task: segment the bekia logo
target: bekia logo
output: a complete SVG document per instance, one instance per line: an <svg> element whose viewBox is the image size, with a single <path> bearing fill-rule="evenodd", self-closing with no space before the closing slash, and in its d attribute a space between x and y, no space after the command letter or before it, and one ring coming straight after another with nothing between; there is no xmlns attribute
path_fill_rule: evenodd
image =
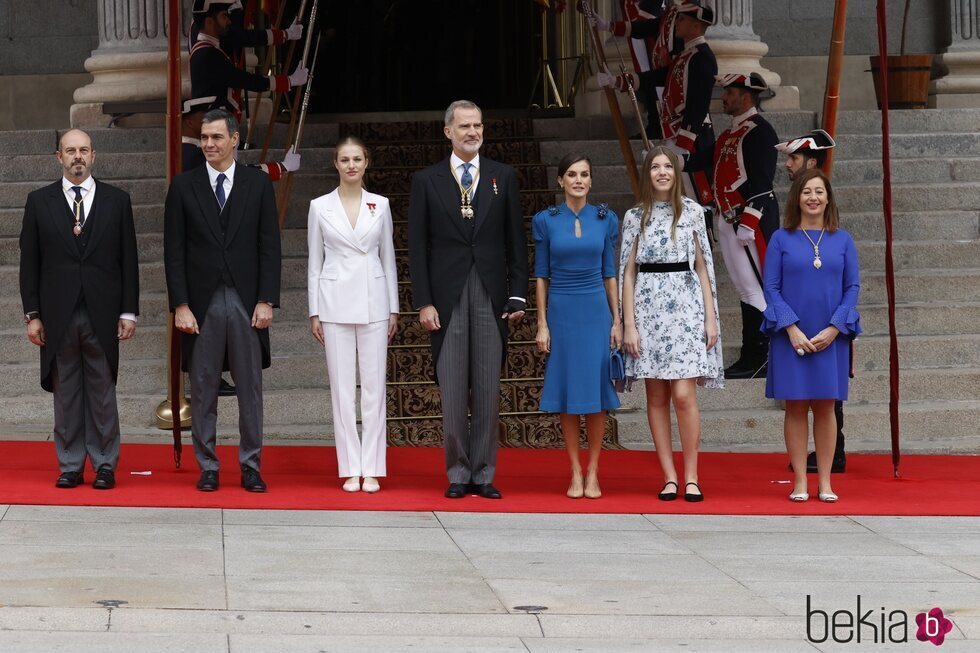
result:
<svg viewBox="0 0 980 653"><path fill-rule="evenodd" d="M821 643L831 640L837 643L905 643L909 641L909 614L903 610L888 610L884 607L862 610L862 596L856 595L856 610L838 610L831 613L814 607L811 596L806 596L807 639L813 643ZM923 642L927 641L937 646L942 645L946 636L953 628L953 622L945 616L941 608L935 607L928 611L917 614L914 619L917 626L916 639Z"/></svg>
<svg viewBox="0 0 980 653"><path fill-rule="evenodd" d="M916 615L915 620L918 627L916 635L916 639L923 642L927 641L937 646L943 645L945 639L945 635L951 631L953 627L952 621L945 617L941 608L935 607L927 613L923 612Z"/></svg>

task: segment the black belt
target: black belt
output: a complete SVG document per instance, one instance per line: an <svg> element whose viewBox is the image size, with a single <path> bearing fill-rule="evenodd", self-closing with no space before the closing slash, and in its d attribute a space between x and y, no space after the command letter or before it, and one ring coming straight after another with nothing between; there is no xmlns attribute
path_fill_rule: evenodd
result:
<svg viewBox="0 0 980 653"><path fill-rule="evenodd" d="M689 262L680 262L676 263L641 263L637 265L639 272L648 273L657 273L676 272L689 271L690 267Z"/></svg>

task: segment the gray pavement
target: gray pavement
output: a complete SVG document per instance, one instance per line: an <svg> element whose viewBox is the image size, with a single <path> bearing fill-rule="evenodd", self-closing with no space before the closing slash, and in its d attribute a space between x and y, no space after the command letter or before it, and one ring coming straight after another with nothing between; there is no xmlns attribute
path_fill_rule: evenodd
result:
<svg viewBox="0 0 980 653"><path fill-rule="evenodd" d="M980 518L894 517L779 517L208 510L0 506L0 649L3 653L98 652L290 653L323 652L434 653L682 651L689 653L887 651L928 650L915 639L915 613L939 606L955 624L940 651L980 651ZM855 612L857 596L877 624L883 611L908 613L908 643L870 645L871 630L864 628L862 644L807 641L807 595L814 610ZM823 636L819 615L810 618L814 640Z"/></svg>

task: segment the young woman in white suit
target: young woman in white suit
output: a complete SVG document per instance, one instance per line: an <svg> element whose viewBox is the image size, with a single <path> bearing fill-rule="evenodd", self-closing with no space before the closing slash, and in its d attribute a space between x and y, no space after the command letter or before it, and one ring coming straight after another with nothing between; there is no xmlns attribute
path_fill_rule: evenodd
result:
<svg viewBox="0 0 980 653"><path fill-rule="evenodd" d="M380 488L378 478L386 475L386 364L387 346L396 329L398 313L397 281L392 219L388 198L365 191L362 181L368 162L368 150L358 138L348 136L336 146L334 164L340 175L339 188L311 201L308 222L309 261L308 266L308 293L311 334L325 349L329 378L339 476L348 478L342 487L346 491L377 492ZM355 409L356 371L360 373L362 437L358 438Z"/></svg>

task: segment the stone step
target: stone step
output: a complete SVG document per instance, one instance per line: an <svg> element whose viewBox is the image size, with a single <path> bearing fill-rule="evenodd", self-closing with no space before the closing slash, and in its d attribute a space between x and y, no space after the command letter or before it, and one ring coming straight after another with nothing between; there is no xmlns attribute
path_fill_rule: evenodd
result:
<svg viewBox="0 0 980 653"><path fill-rule="evenodd" d="M900 416L902 441L913 447L922 447L930 443L939 443L951 452L970 453L980 432L980 401L918 401L911 400L900 403ZM747 445L763 445L774 451L784 451L783 428L783 410L774 407L768 410L749 409L743 410L701 411L701 436L703 447L718 450ZM890 440L890 424L887 404L852 405L845 405L845 433L848 440L879 441L882 449L888 449ZM647 445L651 439L645 412L639 411L618 411L616 415L620 442L627 447ZM677 442L676 421L671 427Z"/></svg>
<svg viewBox="0 0 980 653"><path fill-rule="evenodd" d="M980 109L925 109L912 111L892 111L889 115L890 128L893 134L962 133L974 133L980 118ZM838 115L837 134L881 134L881 112L874 110L852 111L842 111Z"/></svg>

